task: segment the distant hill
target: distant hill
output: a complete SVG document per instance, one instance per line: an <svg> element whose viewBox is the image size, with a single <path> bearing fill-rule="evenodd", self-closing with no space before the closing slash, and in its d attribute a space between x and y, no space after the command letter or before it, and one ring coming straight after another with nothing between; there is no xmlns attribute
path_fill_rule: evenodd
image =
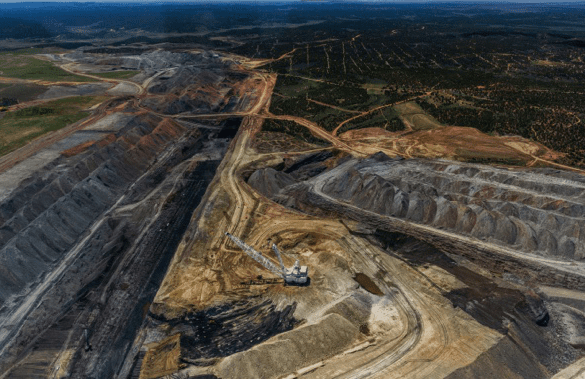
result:
<svg viewBox="0 0 585 379"><path fill-rule="evenodd" d="M0 17L0 39L11 38L17 39L26 38L45 38L53 36L44 26L36 22L14 18Z"/></svg>

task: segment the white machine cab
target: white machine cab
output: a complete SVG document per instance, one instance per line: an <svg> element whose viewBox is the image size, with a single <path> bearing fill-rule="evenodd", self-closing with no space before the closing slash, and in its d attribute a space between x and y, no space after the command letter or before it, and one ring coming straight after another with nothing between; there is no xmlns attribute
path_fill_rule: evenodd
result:
<svg viewBox="0 0 585 379"><path fill-rule="evenodd" d="M225 234L249 256L269 270L283 278L286 284L304 284L308 282L308 266L301 266L297 259L295 263L291 268L285 268L280 252L275 244L272 244L272 248L278 259L280 267L276 266L273 262L251 247L238 238L226 232Z"/></svg>

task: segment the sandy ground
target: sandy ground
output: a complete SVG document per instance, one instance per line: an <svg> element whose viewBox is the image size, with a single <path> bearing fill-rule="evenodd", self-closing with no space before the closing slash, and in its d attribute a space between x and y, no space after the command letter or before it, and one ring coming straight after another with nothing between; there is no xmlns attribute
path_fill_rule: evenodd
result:
<svg viewBox="0 0 585 379"><path fill-rule="evenodd" d="M138 94L139 90L135 86L125 82L121 82L106 92L110 95L118 96L127 95L131 95Z"/></svg>
<svg viewBox="0 0 585 379"><path fill-rule="evenodd" d="M585 358L583 358L561 371L552 377L552 379L585 379Z"/></svg>

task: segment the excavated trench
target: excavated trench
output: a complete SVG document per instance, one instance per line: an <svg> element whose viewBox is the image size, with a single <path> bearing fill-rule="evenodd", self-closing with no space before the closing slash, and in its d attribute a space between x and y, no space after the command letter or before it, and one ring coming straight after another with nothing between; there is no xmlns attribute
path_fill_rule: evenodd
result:
<svg viewBox="0 0 585 379"><path fill-rule="evenodd" d="M200 163L182 179L186 182L184 186L167 198L164 209L143 238L137 251L133 253L132 262L118 275L110 280L108 287L99 292L108 294L107 302L102 304L99 317L90 327L91 333L89 339L92 349L91 354L79 352L72 367L72 375L89 378L112 377L123 360L137 330L140 326L150 303L154 297L179 242L190 221L191 215L199 203L219 164L219 159ZM112 325L112 320L116 320L116 324ZM124 254L123 250L118 254Z"/></svg>
<svg viewBox="0 0 585 379"><path fill-rule="evenodd" d="M277 306L272 301L254 297L248 299L211 307L201 311L189 313L178 319L167 319L160 315L150 314L145 324L148 334L154 339L158 339L161 334L173 336L180 333L180 359L183 363L198 366L205 366L215 363L218 359L246 350L268 339L273 336L292 329L299 322L293 316L296 307L295 303L284 306ZM133 370L133 377L138 375L144 364L143 360L139 360ZM144 371L153 372L152 367Z"/></svg>
<svg viewBox="0 0 585 379"><path fill-rule="evenodd" d="M534 287L543 283L571 288L582 288L584 283L580 277L527 263L519 259L505 259L488 251L480 252L473 246L420 232L400 220L433 226L478 238L484 237L496 245L507 245L526 254L558 258L581 259L579 249L564 248L569 242L577 244L582 235L573 231L584 224L578 214L583 205L583 178L563 171L541 170L518 172L485 166L436 161L392 159L379 154L364 160L345 159L332 169L332 163L322 162L320 167L306 158L309 168L297 163L292 171L281 167L259 169L250 175L248 183L258 191L288 207L321 217L346 218L359 221L360 225L351 230L418 271L456 307L460 308L480 323L505 335L504 339L468 367L456 371L448 378L509 377L519 374L524 377L546 378L580 357L579 346L566 337L577 327L548 309L549 299L536 293ZM445 290L424 272L440 270L453 276L461 287ZM545 235L547 229L557 232L554 242ZM313 175L301 175L301 171L317 173Z"/></svg>
<svg viewBox="0 0 585 379"><path fill-rule="evenodd" d="M248 88L249 73L234 68L213 54L163 51L119 50L114 57L105 51L79 49L67 55L76 70L94 72L122 68L141 70L132 80L144 85L145 92L135 96L119 97L100 109L106 116L42 149L0 174L0 378L61 377L65 376L89 378L126 377L132 374L132 366L140 368L140 353L134 348L150 306L182 237L240 126L241 118L220 118L200 123L189 117L172 119L151 113L148 108L164 113L220 113L245 111L255 104L256 92ZM270 335L274 323L281 319L283 331L291 327L290 308L273 310L269 304L263 304L259 317L267 316L266 334ZM183 346L202 344L186 331ZM227 348L202 354L206 357L227 353ZM190 315L195 318L185 325L197 325L202 315ZM222 317L240 317L225 309ZM220 331L210 328L209 333L219 333L216 339L224 338Z"/></svg>
<svg viewBox="0 0 585 379"><path fill-rule="evenodd" d="M555 325L559 320L552 320L544 300L530 289L520 285L512 286L496 277L489 277L472 270L470 266L461 263L461 259L456 256L451 256L430 244L405 234L379 230L367 238L381 247L387 252L403 260L423 274L431 266L439 267L457 278L465 286L447 291L442 291L444 296L456 307L462 309L480 323L508 336L518 349L513 355L522 355L524 361L537 367L541 364L552 372L558 371L579 356L580 352L558 337ZM437 286L433 279L425 275L427 279L432 285ZM534 362L530 363L531 357L537 358ZM541 374L529 377L542 377Z"/></svg>
<svg viewBox="0 0 585 379"><path fill-rule="evenodd" d="M232 120L216 130L193 126L189 128L151 116L135 116L109 138L102 139L80 154L69 157L60 157L12 192L0 206L2 228L0 257L3 270L0 288L1 314L5 320L14 320L15 324L3 324L0 371L6 371L14 362L19 362L9 373L10 378L27 378L48 374L47 367L69 366L70 377L99 378L112 377L119 372L165 273L171 258L227 149L239 123Z"/></svg>

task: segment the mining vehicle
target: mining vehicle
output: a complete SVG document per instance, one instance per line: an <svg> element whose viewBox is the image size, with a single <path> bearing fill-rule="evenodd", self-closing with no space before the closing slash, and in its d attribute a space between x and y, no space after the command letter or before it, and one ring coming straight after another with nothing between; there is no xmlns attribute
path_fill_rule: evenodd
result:
<svg viewBox="0 0 585 379"><path fill-rule="evenodd" d="M248 255L270 271L284 279L285 284L306 284L308 280L308 267L300 265L299 260L296 260L293 266L289 268L285 267L278 247L273 242L272 248L276 255L280 264L280 268L277 266L270 260L238 238L227 232L224 234L229 238Z"/></svg>

